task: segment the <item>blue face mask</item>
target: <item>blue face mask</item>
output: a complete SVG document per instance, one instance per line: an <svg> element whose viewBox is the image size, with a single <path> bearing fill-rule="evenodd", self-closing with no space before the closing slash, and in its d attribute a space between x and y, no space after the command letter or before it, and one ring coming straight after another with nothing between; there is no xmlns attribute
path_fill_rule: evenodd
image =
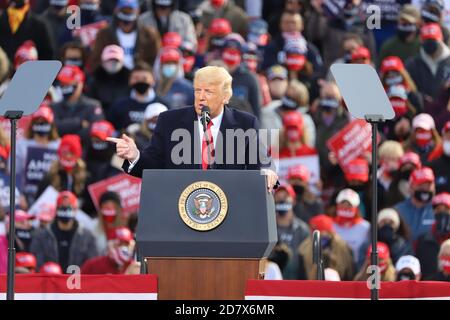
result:
<svg viewBox="0 0 450 320"><path fill-rule="evenodd" d="M167 78L171 78L174 77L177 71L177 65L173 64L166 64L162 66L162 75Z"/></svg>

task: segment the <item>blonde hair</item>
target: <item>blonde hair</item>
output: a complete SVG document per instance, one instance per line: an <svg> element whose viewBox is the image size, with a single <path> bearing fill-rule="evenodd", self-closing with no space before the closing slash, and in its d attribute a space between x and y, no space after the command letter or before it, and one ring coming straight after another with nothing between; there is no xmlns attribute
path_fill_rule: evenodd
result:
<svg viewBox="0 0 450 320"><path fill-rule="evenodd" d="M382 158L386 156L392 156L400 158L404 154L404 150L402 145L398 142L393 140L388 140L381 144L379 148L379 157Z"/></svg>
<svg viewBox="0 0 450 320"><path fill-rule="evenodd" d="M443 256L447 256L450 255L450 239L447 239L441 244L439 252L438 257L439 258ZM443 271L443 266L441 262L439 260L438 263L439 270Z"/></svg>
<svg viewBox="0 0 450 320"><path fill-rule="evenodd" d="M221 86L224 95L229 99L232 95L232 78L228 71L224 68L219 66L209 66L196 70L193 81L194 85L199 82L214 85Z"/></svg>
<svg viewBox="0 0 450 320"><path fill-rule="evenodd" d="M291 95L291 99L295 100L299 106L309 106L309 99L310 99L308 90L305 85L301 82L295 79L296 80L291 80L289 84L288 85L287 91L289 91L293 93L293 95Z"/></svg>

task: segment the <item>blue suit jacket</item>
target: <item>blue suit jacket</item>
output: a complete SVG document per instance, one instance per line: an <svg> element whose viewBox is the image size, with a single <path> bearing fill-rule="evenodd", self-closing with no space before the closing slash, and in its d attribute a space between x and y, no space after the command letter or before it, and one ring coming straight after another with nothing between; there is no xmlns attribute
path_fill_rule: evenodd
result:
<svg viewBox="0 0 450 320"><path fill-rule="evenodd" d="M198 118L193 106L167 111L160 114L149 146L141 151L139 160L129 173L134 176L141 177L143 169L201 169L201 148L198 130ZM227 144L231 143L230 135L227 140L226 129L241 129L245 131L249 129L259 130L259 126L257 118L248 113L227 107L225 107L220 129L215 148L215 156L216 162L211 165L210 169L247 170L258 170L263 167L271 167L271 161L267 154L267 148L261 144L257 134L245 136L245 143L238 143L234 137L234 145L232 149L234 153L227 156ZM257 151L259 156L255 157L249 156L249 152L255 142L258 147ZM183 139L176 135L178 129L183 129L184 133L189 133L189 139ZM123 169L128 173L129 162L124 160ZM179 164L180 157L184 160ZM182 146L186 147L180 152Z"/></svg>

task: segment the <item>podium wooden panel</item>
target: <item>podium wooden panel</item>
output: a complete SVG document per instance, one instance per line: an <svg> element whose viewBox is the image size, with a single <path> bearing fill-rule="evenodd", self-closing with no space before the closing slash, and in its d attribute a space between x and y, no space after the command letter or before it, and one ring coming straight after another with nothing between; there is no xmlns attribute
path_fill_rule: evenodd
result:
<svg viewBox="0 0 450 320"><path fill-rule="evenodd" d="M158 300L244 300L246 282L250 279L264 279L265 259L229 259L201 258L161 258L147 257L148 273L158 275Z"/></svg>

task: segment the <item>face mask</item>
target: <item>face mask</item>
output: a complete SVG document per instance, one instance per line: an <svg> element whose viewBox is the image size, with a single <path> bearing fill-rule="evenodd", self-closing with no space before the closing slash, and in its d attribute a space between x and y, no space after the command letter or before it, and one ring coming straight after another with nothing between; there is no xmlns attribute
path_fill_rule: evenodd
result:
<svg viewBox="0 0 450 320"><path fill-rule="evenodd" d="M397 27L397 34L400 39L400 40L404 41L409 36L412 34L417 32L417 26L413 24L399 24Z"/></svg>
<svg viewBox="0 0 450 320"><path fill-rule="evenodd" d="M241 54L238 49L232 48L226 48L225 50L224 48L222 55L222 59L226 65L230 67L234 67L240 64L241 62Z"/></svg>
<svg viewBox="0 0 450 320"><path fill-rule="evenodd" d="M245 64L246 65L248 70L254 73L258 72L257 71L258 65L258 60L253 58L248 58L244 60Z"/></svg>
<svg viewBox="0 0 450 320"><path fill-rule="evenodd" d="M116 218L117 213L116 212L114 209L103 209L101 212L102 216L104 221L108 223L113 223Z"/></svg>
<svg viewBox="0 0 450 320"><path fill-rule="evenodd" d="M356 215L357 210L356 206L355 208L348 209L340 208L339 205L336 211L337 216L340 217L344 218L353 219Z"/></svg>
<svg viewBox="0 0 450 320"><path fill-rule="evenodd" d="M450 215L446 212L437 212L439 213L435 213L435 224L436 232L441 236L445 236L449 234L450 234Z"/></svg>
<svg viewBox="0 0 450 320"><path fill-rule="evenodd" d="M80 4L80 9L87 12L94 12L98 10L99 8L98 4L94 3L82 3L84 4Z"/></svg>
<svg viewBox="0 0 450 320"><path fill-rule="evenodd" d="M75 219L75 216L76 212L73 208L69 207L59 207L58 209L57 207L56 214L57 220L63 223L67 223Z"/></svg>
<svg viewBox="0 0 450 320"><path fill-rule="evenodd" d="M70 99L74 93L76 88L76 86L72 85L68 85L70 86L61 86L61 92L63 96L63 99L66 101Z"/></svg>
<svg viewBox="0 0 450 320"><path fill-rule="evenodd" d="M445 140L443 143L443 151L445 155L450 156L450 141Z"/></svg>
<svg viewBox="0 0 450 320"><path fill-rule="evenodd" d="M301 198L305 191L305 187L301 185L293 185L293 188L296 193L296 195L298 199Z"/></svg>
<svg viewBox="0 0 450 320"><path fill-rule="evenodd" d="M388 225L384 225L383 227L379 228L378 233L378 235L379 241L383 242L389 245L391 245L394 241L396 237L395 231L394 230L392 226Z"/></svg>
<svg viewBox="0 0 450 320"><path fill-rule="evenodd" d="M416 132L415 135L415 141L418 146L423 147L427 146L432 140L432 135L431 131L428 131L424 132Z"/></svg>
<svg viewBox="0 0 450 320"><path fill-rule="evenodd" d="M146 93L149 89L150 88L150 84L143 82L137 82L139 83L135 83L132 87L137 92L142 95Z"/></svg>
<svg viewBox="0 0 450 320"><path fill-rule="evenodd" d="M334 112L330 113L326 113L322 112L321 115L322 120L325 125L326 126L328 127L329 126L334 122L336 115Z"/></svg>
<svg viewBox="0 0 450 320"><path fill-rule="evenodd" d="M286 96L284 97L283 97L281 101L282 103L282 108L284 109L293 110L297 109L298 105L294 100Z"/></svg>
<svg viewBox="0 0 450 320"><path fill-rule="evenodd" d="M118 61L113 60L109 60L102 63L102 66L105 71L109 74L116 74L122 69L123 65L123 63Z"/></svg>
<svg viewBox="0 0 450 320"><path fill-rule="evenodd" d="M398 174L399 176L399 180L403 180L408 181L410 176L412 172L412 170L407 170L403 171L399 171Z"/></svg>
<svg viewBox="0 0 450 320"><path fill-rule="evenodd" d="M439 263L442 267L443 271L447 273L448 274L450 274L450 256L443 256L439 258Z"/></svg>
<svg viewBox="0 0 450 320"><path fill-rule="evenodd" d="M156 123L152 122L149 122L147 125L147 126L150 131L154 131L156 127Z"/></svg>
<svg viewBox="0 0 450 320"><path fill-rule="evenodd" d="M396 281L403 281L414 280L416 279L414 273L410 272L402 272L397 275Z"/></svg>
<svg viewBox="0 0 450 320"><path fill-rule="evenodd" d="M331 245L331 237L324 235L322 235L320 240L321 244L321 247L324 249L329 248Z"/></svg>
<svg viewBox="0 0 450 320"><path fill-rule="evenodd" d="M166 64L162 66L162 71L161 69L162 75L166 78L172 78L176 75L177 69L177 65L173 64Z"/></svg>
<svg viewBox="0 0 450 320"><path fill-rule="evenodd" d="M431 191L426 191L416 190L414 193L414 198L420 202L425 203L427 203L431 201L433 194Z"/></svg>
<svg viewBox="0 0 450 320"><path fill-rule="evenodd" d="M288 212L292 210L293 206L292 203L288 202L279 202L275 204L275 209L277 214L281 217L285 216Z"/></svg>
<svg viewBox="0 0 450 320"><path fill-rule="evenodd" d="M429 39L430 40L425 40L422 45L423 50L430 56L434 55L437 51L439 48L439 42L435 40Z"/></svg>
<svg viewBox="0 0 450 320"><path fill-rule="evenodd" d="M390 101L395 113L396 118L397 117L400 117L406 114L408 110L407 107L406 100L401 99L397 98L391 98Z"/></svg>
<svg viewBox="0 0 450 320"><path fill-rule="evenodd" d="M120 246L118 247L113 247L109 252L109 257L114 261L118 264L116 265L122 266L127 263L131 261L133 257L131 251L128 246Z"/></svg>
<svg viewBox="0 0 450 320"><path fill-rule="evenodd" d="M297 128L288 128L286 132L286 136L288 140L288 141L292 142L296 142L300 140L301 136L301 134Z"/></svg>
<svg viewBox="0 0 450 320"><path fill-rule="evenodd" d="M61 165L66 172L71 172L74 168L76 166L77 160L75 159L70 159L60 158L59 161Z"/></svg>
<svg viewBox="0 0 450 320"><path fill-rule="evenodd" d="M69 65L76 66L82 68L83 64L83 61L80 59L67 59L65 60L64 61L64 65Z"/></svg>
<svg viewBox="0 0 450 320"><path fill-rule="evenodd" d="M391 86L401 84L403 83L403 77L400 75L396 75L398 76L390 77L385 79L385 83L387 86Z"/></svg>
<svg viewBox="0 0 450 320"><path fill-rule="evenodd" d="M195 63L195 56L187 56L183 58L183 67L184 73L190 73Z"/></svg>
<svg viewBox="0 0 450 320"><path fill-rule="evenodd" d="M297 71L295 72L302 70L305 64L306 60L304 55L296 54L290 54L286 56L286 66L288 70L293 71Z"/></svg>
<svg viewBox="0 0 450 320"><path fill-rule="evenodd" d="M426 23L439 23L440 21L440 15L437 14L425 9L423 9L421 10L421 14L422 20Z"/></svg>
<svg viewBox="0 0 450 320"><path fill-rule="evenodd" d="M33 124L32 126L32 130L33 134L44 136L49 135L51 131L51 124L47 123L45 124Z"/></svg>
<svg viewBox="0 0 450 320"><path fill-rule="evenodd" d="M101 141L103 142L93 142L92 144L92 148L97 151L103 151L107 149L109 145L108 142L107 142Z"/></svg>

